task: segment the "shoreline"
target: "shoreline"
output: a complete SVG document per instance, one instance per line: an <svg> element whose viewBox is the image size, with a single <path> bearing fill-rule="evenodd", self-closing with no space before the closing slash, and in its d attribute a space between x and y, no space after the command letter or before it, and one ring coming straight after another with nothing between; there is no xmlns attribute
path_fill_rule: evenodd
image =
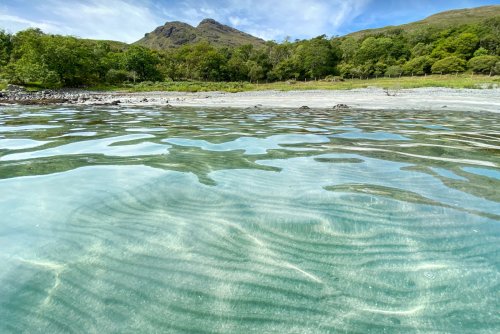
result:
<svg viewBox="0 0 500 334"><path fill-rule="evenodd" d="M87 106L160 106L183 107L222 107L245 108L253 107L272 108L300 108L306 106L312 109L342 109L348 107L354 109L379 110L443 110L500 112L500 89L459 89L431 87L429 88L395 89L369 88L346 90L338 90L252 91L235 93L217 92L199 92L195 93L154 91L132 93L122 92L68 91L49 91L33 92L17 91L0 93L0 105L18 104L23 105L64 105Z"/></svg>

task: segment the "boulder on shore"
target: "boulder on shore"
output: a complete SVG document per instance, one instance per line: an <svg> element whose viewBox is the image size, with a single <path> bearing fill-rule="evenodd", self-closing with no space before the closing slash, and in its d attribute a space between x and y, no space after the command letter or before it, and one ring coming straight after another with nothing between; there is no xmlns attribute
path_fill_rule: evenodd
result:
<svg viewBox="0 0 500 334"><path fill-rule="evenodd" d="M12 84L8 84L5 90L8 92L24 92L26 91L25 87L17 85Z"/></svg>
<svg viewBox="0 0 500 334"><path fill-rule="evenodd" d="M336 110L347 110L351 108L348 105L344 104L338 104L334 106L333 109Z"/></svg>

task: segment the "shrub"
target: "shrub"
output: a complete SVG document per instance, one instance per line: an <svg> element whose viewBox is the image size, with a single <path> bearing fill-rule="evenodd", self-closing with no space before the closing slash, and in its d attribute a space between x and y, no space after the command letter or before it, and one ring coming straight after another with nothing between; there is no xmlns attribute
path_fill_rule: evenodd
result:
<svg viewBox="0 0 500 334"><path fill-rule="evenodd" d="M492 73L494 68L496 64L499 60L499 57L493 56L483 55L485 56L478 56L473 58L469 60L468 64L468 68L472 70L474 72L481 73L485 73L489 74Z"/></svg>
<svg viewBox="0 0 500 334"><path fill-rule="evenodd" d="M500 61L498 61L493 68L492 71L495 74L500 74Z"/></svg>
<svg viewBox="0 0 500 334"><path fill-rule="evenodd" d="M465 70L466 62L462 59L455 56L451 56L446 58L445 58L434 63L431 68L432 72L438 74L443 73L443 74L447 73L451 73L462 72Z"/></svg>
<svg viewBox="0 0 500 334"><path fill-rule="evenodd" d="M42 85L47 88L58 88L62 87L62 83L58 74L54 71L48 71L45 75L42 80Z"/></svg>
<svg viewBox="0 0 500 334"><path fill-rule="evenodd" d="M342 63L338 65L338 70L343 78L347 78L352 76L353 75L352 72L354 67L352 64L346 63Z"/></svg>
<svg viewBox="0 0 500 334"><path fill-rule="evenodd" d="M403 67L404 73L407 74L411 74L422 75L426 73L430 73L432 65L432 59L427 56L421 56L412 59L406 63Z"/></svg>
<svg viewBox="0 0 500 334"><path fill-rule="evenodd" d="M489 55L489 54L488 50L482 47L481 47L475 51L473 56L476 57L480 56L484 56Z"/></svg>
<svg viewBox="0 0 500 334"><path fill-rule="evenodd" d="M327 75L324 79L324 81L331 82L333 82L344 81L342 77L338 76L331 75Z"/></svg>
<svg viewBox="0 0 500 334"><path fill-rule="evenodd" d="M111 84L120 84L126 81L129 77L129 72L128 72L124 70L110 69L106 74L106 81Z"/></svg>
<svg viewBox="0 0 500 334"><path fill-rule="evenodd" d="M389 66L386 71L385 74L387 76L391 77L395 77L399 76L403 73L403 69L399 66L395 65L393 66Z"/></svg>

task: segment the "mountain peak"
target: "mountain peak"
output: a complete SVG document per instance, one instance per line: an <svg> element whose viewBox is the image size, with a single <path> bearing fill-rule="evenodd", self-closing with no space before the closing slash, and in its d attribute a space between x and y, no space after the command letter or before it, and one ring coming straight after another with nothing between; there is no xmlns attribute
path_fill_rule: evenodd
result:
<svg viewBox="0 0 500 334"><path fill-rule="evenodd" d="M223 24L211 18L205 18L199 23L198 27L205 25L211 25L222 26Z"/></svg>
<svg viewBox="0 0 500 334"><path fill-rule="evenodd" d="M206 18L201 21L196 28L186 23L177 21L171 22L167 22L162 26L157 27L153 32L145 34L144 38L136 42L136 44L155 49L162 49L175 48L183 45L196 43L202 41L207 41L214 46L223 47L235 47L247 44L257 46L261 46L266 42L263 40L221 23L211 18Z"/></svg>

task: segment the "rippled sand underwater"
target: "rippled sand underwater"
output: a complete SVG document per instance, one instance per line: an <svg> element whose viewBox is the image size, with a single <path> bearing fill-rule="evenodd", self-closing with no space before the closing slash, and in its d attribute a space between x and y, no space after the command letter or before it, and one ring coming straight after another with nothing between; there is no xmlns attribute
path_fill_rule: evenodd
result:
<svg viewBox="0 0 500 334"><path fill-rule="evenodd" d="M489 113L297 110L287 109L242 109L86 107L12 107L0 107L0 333L421 333L498 333L500 329L500 190L500 116Z"/></svg>

